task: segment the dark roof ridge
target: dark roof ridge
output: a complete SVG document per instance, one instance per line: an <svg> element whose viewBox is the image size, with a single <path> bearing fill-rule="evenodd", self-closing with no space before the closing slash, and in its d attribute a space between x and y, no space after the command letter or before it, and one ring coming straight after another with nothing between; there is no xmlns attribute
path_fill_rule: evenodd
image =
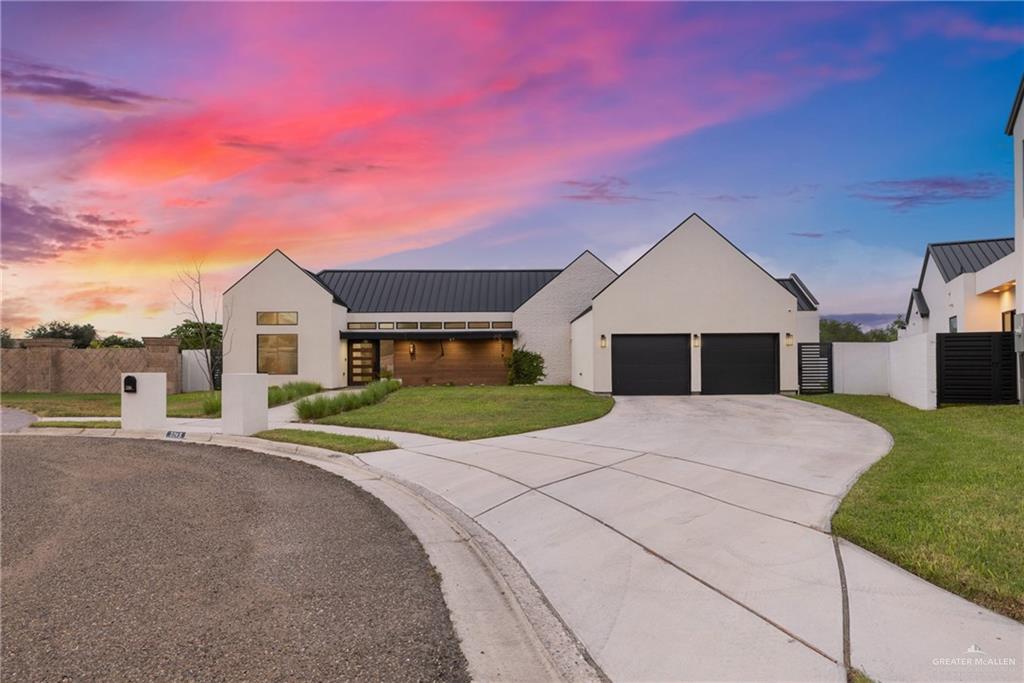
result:
<svg viewBox="0 0 1024 683"><path fill-rule="evenodd" d="M1007 241L1005 240L1013 241L1015 238L1014 234L1007 237L997 237L962 240L956 240L937 242L931 242L927 244L928 247L935 246L939 246L957 244L961 244L996 241Z"/></svg>

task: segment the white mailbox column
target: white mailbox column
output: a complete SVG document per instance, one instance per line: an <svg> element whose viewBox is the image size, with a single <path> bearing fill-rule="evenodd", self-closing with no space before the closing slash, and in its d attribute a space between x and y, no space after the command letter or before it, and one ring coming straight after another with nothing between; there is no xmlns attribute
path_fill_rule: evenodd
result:
<svg viewBox="0 0 1024 683"><path fill-rule="evenodd" d="M162 430L166 429L167 401L167 384L166 373L121 373L121 416L122 430Z"/></svg>
<svg viewBox="0 0 1024 683"><path fill-rule="evenodd" d="M249 435L268 429L268 378L267 374L247 373L230 373L222 375L222 432L226 434Z"/></svg>

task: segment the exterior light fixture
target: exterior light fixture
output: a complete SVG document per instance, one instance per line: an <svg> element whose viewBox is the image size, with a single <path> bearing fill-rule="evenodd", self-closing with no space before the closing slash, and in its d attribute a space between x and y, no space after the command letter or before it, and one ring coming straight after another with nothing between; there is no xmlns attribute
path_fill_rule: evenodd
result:
<svg viewBox="0 0 1024 683"><path fill-rule="evenodd" d="M794 344L794 337L792 333L785 333L785 345L788 347L792 347Z"/></svg>
<svg viewBox="0 0 1024 683"><path fill-rule="evenodd" d="M600 337L600 348L607 348L607 340L606 336L602 334Z"/></svg>
<svg viewBox="0 0 1024 683"><path fill-rule="evenodd" d="M692 344L693 348L700 348L701 342L699 334L692 334Z"/></svg>
<svg viewBox="0 0 1024 683"><path fill-rule="evenodd" d="M412 342L409 345L409 352L410 356L415 355L415 344L416 343Z"/></svg>

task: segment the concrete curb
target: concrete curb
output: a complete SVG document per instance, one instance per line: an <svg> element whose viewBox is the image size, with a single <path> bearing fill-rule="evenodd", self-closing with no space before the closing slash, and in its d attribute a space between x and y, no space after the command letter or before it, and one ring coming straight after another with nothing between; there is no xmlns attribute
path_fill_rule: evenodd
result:
<svg viewBox="0 0 1024 683"><path fill-rule="evenodd" d="M165 432L116 430L112 429L29 428L3 436L73 436L180 441L238 448L303 462L342 477L375 496L398 515L420 541L441 578L442 591L473 679L484 681L502 680L531 682L543 680L604 681L608 679L594 663L579 640L563 622L517 559L490 532L435 494L368 465L357 457L314 447L266 441L262 439L206 433L185 433L181 439L168 439Z"/></svg>

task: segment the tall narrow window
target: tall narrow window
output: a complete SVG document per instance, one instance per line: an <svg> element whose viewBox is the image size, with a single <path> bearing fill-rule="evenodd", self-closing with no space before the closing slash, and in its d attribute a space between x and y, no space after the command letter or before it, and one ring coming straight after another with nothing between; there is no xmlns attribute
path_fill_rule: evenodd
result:
<svg viewBox="0 0 1024 683"><path fill-rule="evenodd" d="M1002 332L1013 332L1014 317L1016 313L1015 309L1002 312Z"/></svg>
<svg viewBox="0 0 1024 683"><path fill-rule="evenodd" d="M266 374L293 375L297 374L297 334L259 334L257 338L257 372Z"/></svg>
<svg viewBox="0 0 1024 683"><path fill-rule="evenodd" d="M957 316L951 316L948 323L949 327L949 333L958 333L958 325Z"/></svg>

